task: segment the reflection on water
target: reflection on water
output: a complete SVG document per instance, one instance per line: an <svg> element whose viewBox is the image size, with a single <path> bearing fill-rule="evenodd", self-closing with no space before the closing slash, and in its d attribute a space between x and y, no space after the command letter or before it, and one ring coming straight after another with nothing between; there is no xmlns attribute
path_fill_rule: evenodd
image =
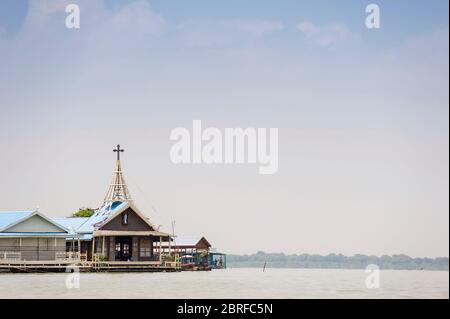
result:
<svg viewBox="0 0 450 319"><path fill-rule="evenodd" d="M381 270L380 289L367 289L365 283L367 274L362 270L298 269L268 269L264 272L260 269L241 269L216 270L209 272L153 273L80 273L80 288L66 289L67 274L0 274L0 298L449 298L449 271L403 271Z"/></svg>

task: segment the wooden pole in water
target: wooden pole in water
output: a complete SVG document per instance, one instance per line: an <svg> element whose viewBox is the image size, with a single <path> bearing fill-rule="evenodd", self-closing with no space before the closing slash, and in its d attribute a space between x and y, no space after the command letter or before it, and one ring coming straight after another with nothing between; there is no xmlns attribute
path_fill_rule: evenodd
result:
<svg viewBox="0 0 450 319"><path fill-rule="evenodd" d="M263 268L263 272L265 272L266 264L267 263L265 260Z"/></svg>

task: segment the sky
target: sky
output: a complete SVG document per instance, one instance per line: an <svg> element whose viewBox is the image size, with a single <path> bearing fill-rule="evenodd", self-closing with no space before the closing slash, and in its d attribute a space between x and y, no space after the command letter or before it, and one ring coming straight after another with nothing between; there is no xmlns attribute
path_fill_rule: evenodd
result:
<svg viewBox="0 0 450 319"><path fill-rule="evenodd" d="M171 231L171 222L175 220L175 232L180 235L204 235L218 249L227 253L282 252L288 253L403 254L420 257L449 256L449 34L448 1L373 1L380 6L380 29L367 29L365 7L371 2L362 0L340 1L189 1L3 0L0 4L0 211L37 209L50 216L68 216L79 208L100 206L112 176L115 158L112 150L119 142L124 148L122 167L136 205L164 230ZM220 128L244 127L279 128L279 171L272 175L260 175L255 164L174 165L170 159L170 132L177 127L192 129L193 120L202 120L202 125ZM68 3L78 3L81 12L80 29L67 29L65 8Z"/></svg>

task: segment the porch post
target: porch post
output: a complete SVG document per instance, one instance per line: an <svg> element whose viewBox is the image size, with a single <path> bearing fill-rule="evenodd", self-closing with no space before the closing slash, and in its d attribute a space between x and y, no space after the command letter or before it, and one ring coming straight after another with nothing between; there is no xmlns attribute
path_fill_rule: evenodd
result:
<svg viewBox="0 0 450 319"><path fill-rule="evenodd" d="M95 238L93 235L92 240L92 255L91 260L94 261L95 247Z"/></svg>
<svg viewBox="0 0 450 319"><path fill-rule="evenodd" d="M162 238L160 235L159 240L160 238L159 245L159 260L161 264L162 261Z"/></svg>
<svg viewBox="0 0 450 319"><path fill-rule="evenodd" d="M169 256L171 256L171 238L169 235L168 239L169 241L168 246L169 252Z"/></svg>
<svg viewBox="0 0 450 319"><path fill-rule="evenodd" d="M105 251L104 253L105 249L105 236L103 236L102 239L102 255L105 256Z"/></svg>

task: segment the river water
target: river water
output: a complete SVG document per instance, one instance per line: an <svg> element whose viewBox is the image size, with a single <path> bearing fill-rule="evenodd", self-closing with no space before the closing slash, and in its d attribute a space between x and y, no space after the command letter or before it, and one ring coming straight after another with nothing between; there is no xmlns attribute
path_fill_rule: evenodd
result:
<svg viewBox="0 0 450 319"><path fill-rule="evenodd" d="M241 268L223 270L214 270L210 272L150 273L80 273L78 281L76 275L62 274L0 274L0 298L201 298L362 298L449 298L449 271L415 271L381 270L379 280L379 288L367 289L366 284L367 273L363 270L323 269L266 269L264 273L261 269Z"/></svg>

